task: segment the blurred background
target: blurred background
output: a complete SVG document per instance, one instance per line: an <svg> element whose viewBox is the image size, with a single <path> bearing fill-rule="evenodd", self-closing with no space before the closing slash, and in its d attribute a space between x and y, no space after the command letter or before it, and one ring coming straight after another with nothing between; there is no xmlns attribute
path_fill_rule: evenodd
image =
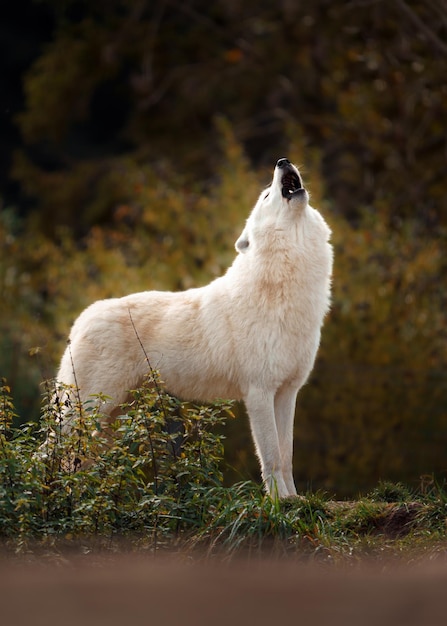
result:
<svg viewBox="0 0 447 626"><path fill-rule="evenodd" d="M332 310L326 321L317 366L298 399L295 439L295 473L299 489L323 489L340 497L355 495L374 486L379 479L406 482L415 486L444 478L447 467L447 179L447 3L443 0L349 0L337 3L327 0L215 0L95 0L17 0L4 8L0 26L0 246L0 373L12 388L19 421L38 420L42 380L54 376L72 322L82 309L96 299L149 289L181 289L202 285L224 272L234 256L234 243L261 188L269 182L276 159L284 155L299 165L313 202L332 227L335 258ZM233 469L228 480L258 476L247 420L239 408L240 417L226 425L226 456Z"/></svg>

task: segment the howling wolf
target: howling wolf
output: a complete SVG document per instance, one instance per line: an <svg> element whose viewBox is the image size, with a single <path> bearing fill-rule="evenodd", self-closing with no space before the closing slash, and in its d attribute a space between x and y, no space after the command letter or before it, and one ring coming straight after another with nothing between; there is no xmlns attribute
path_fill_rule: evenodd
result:
<svg viewBox="0 0 447 626"><path fill-rule="evenodd" d="M309 198L297 167L284 157L276 162L272 183L260 195L235 246L238 254L224 275L206 286L179 292L146 291L119 298L97 301L82 312L72 327L69 344L62 358L57 380L68 385L75 385L82 402L98 392L110 398L103 410L107 414L126 401L128 390L138 388L148 372L148 360L158 371L167 391L181 399L204 402L219 398L244 399L266 490L273 496L279 498L296 495L292 469L294 412L297 393L311 372L319 344L322 323L329 306L333 252L329 242L330 230L320 213L309 205ZM65 429L69 428L69 419L65 419Z"/></svg>

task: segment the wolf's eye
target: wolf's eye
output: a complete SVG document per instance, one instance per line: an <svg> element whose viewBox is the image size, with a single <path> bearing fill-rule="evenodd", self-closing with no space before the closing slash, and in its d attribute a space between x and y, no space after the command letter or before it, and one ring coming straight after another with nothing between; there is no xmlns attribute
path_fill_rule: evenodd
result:
<svg viewBox="0 0 447 626"><path fill-rule="evenodd" d="M267 199L269 195L269 191L267 192L266 192L263 198L263 200Z"/></svg>

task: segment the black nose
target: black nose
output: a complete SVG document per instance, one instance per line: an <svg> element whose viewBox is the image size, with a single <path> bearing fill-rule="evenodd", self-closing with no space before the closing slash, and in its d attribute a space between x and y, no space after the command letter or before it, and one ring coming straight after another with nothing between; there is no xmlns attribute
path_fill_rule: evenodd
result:
<svg viewBox="0 0 447 626"><path fill-rule="evenodd" d="M277 162L276 166L279 168L283 168L290 164L290 161L286 158L280 158Z"/></svg>

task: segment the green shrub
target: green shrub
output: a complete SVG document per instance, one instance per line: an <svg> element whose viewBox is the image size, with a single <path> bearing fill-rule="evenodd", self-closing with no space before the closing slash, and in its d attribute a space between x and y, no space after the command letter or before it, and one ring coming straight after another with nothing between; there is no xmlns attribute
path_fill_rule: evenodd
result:
<svg viewBox="0 0 447 626"><path fill-rule="evenodd" d="M100 411L101 396L90 403L70 407L73 426L70 433L62 433L60 425L62 408L58 399L63 388L47 394L40 427L28 424L20 427L13 427L14 410L8 386L1 387L0 441L0 536L20 543L32 539L52 536L67 537L124 535L128 533L143 533L146 538L159 541L164 535L172 536L202 526L209 513L204 493L222 483L220 464L223 455L222 436L216 431L230 412L229 404L219 403L207 408L182 404L163 393L153 379L149 377L144 386L132 393L132 400L127 411L105 431ZM176 423L181 423L181 429L171 427Z"/></svg>

